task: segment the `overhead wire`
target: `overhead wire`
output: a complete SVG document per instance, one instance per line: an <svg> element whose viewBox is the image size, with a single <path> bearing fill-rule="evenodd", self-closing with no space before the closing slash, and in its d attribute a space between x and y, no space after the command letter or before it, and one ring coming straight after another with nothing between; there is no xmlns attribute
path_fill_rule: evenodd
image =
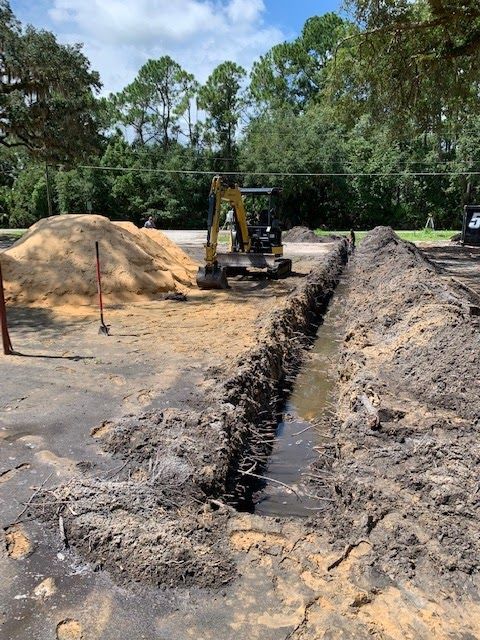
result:
<svg viewBox="0 0 480 640"><path fill-rule="evenodd" d="M408 171L386 172L285 172L234 171L171 169L101 166L89 165L80 165L76 168L82 169L123 172L156 173L170 175L201 175L210 176L220 174L224 176L239 176L278 177L406 177L473 176L480 176L480 171L464 170L466 171L442 171L416 172Z"/></svg>

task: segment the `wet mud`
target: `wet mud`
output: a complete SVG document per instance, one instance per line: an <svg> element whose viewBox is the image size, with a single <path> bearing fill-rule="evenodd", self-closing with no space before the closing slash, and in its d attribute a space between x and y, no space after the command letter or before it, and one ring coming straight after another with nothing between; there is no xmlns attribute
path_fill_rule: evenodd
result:
<svg viewBox="0 0 480 640"><path fill-rule="evenodd" d="M316 335L315 339L295 380L283 411L265 473L265 485L255 496L255 511L257 515L286 517L290 516L309 517L320 508L315 492L311 490L311 471L309 467L318 459L319 453L331 442L329 432L325 427L335 416L338 375L338 362L344 335L344 308L346 303L348 271L345 271Z"/></svg>

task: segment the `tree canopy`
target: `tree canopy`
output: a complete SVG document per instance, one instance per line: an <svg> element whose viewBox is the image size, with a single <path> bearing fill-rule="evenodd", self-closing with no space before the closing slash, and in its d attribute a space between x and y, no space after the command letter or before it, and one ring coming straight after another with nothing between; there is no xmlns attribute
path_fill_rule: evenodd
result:
<svg viewBox="0 0 480 640"><path fill-rule="evenodd" d="M187 72L169 56L164 56L157 60L149 60L143 65L134 81L112 99L118 111L120 123L133 128L136 140L143 145L152 142L161 143L166 149L172 140L177 138L182 132L191 142L196 138L191 117L191 101L197 92L198 84L193 75Z"/></svg>
<svg viewBox="0 0 480 640"><path fill-rule="evenodd" d="M433 214L438 225L457 226L463 205L477 196L480 133L479 90L479 54L480 4L475 0L349 0L351 21L332 13L309 18L296 38L274 46L255 62L250 73L232 61L221 62L203 84L168 55L146 62L126 88L107 98L93 97L101 82L79 47L58 45L54 34L19 25L6 0L0 0L0 218L3 224L25 226L48 214L45 161L50 162L50 190L55 213L83 213L90 211L140 223L148 215L155 216L160 227L203 227L211 172L238 171L238 181L248 186L277 185L284 187L284 223L337 228L391 224L399 228L424 226L427 215Z"/></svg>
<svg viewBox="0 0 480 640"><path fill-rule="evenodd" d="M243 68L233 62L227 61L218 66L208 78L204 86L200 87L198 95L198 104L207 114L207 128L211 129L211 140L219 145L222 152L228 158L232 157L235 145L235 136L238 124L245 106L245 101L242 92L242 83L247 74Z"/></svg>
<svg viewBox="0 0 480 640"><path fill-rule="evenodd" d="M364 90L366 102L377 118L390 122L398 134L406 126L416 125L417 130L438 130L446 124L460 128L464 121L472 112L478 112L478 96L480 76L480 3L476 0L347 0L347 5L352 11L361 28L358 33L344 39L339 45L337 53L338 60L337 75L338 85L343 83L346 91ZM357 68L348 88L345 84L344 70L353 65Z"/></svg>
<svg viewBox="0 0 480 640"><path fill-rule="evenodd" d="M89 60L82 54L80 46L70 46L60 45L52 33L28 27L24 30L14 16L7 0L0 0L0 144L8 148L22 147L35 157L53 161L70 162L83 151L90 152L98 145L98 125L96 119L96 103L93 93L101 87L98 74L90 70Z"/></svg>

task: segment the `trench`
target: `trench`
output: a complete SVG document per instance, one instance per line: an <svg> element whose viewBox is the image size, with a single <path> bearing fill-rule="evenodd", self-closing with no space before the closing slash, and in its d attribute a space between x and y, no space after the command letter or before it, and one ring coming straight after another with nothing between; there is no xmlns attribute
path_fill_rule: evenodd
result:
<svg viewBox="0 0 480 640"><path fill-rule="evenodd" d="M265 514L274 515L311 515L310 501L306 495L299 497L295 487L282 495L282 485L301 483L302 475L318 454L313 448L324 440L319 436L318 427L310 422L324 415L334 384L330 379L331 360L336 361L337 351L331 349L343 336L339 323L345 286L341 282L348 255L346 243L339 243L326 261L316 266L298 289L289 297L286 305L273 318L266 337L255 351L251 352L248 361L225 386L225 400L237 408L237 419L230 433L233 446L229 452L229 466L225 486L224 499L233 507L242 512ZM302 486L302 494L309 492Z"/></svg>
<svg viewBox="0 0 480 640"><path fill-rule="evenodd" d="M318 506L318 500L309 494L303 482L310 466L319 456L315 448L332 442L325 433L325 425L334 417L339 354L344 335L344 308L346 297L346 280L344 275L336 288L316 335L308 358L301 368L293 384L292 390L283 407L277 428L275 441L264 474L266 479L253 496L253 511L258 515L287 517L291 516L302 517L311 516ZM292 487L293 491L284 486Z"/></svg>

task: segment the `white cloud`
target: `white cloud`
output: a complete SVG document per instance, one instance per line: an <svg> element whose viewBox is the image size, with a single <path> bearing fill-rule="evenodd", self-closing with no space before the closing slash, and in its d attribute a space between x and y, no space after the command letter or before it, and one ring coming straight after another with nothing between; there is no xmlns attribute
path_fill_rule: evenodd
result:
<svg viewBox="0 0 480 640"><path fill-rule="evenodd" d="M265 7L263 0L135 0L52 0L49 14L62 41L74 42L79 41L84 43L84 49L94 68L100 71L106 93L120 89L133 79L141 65L149 58L156 58L168 54L203 82L217 64L229 59L249 68L254 60L274 44L285 38L281 31L264 23L263 18Z"/></svg>
<svg viewBox="0 0 480 640"><path fill-rule="evenodd" d="M227 12L231 21L238 22L245 20L249 22L254 22L258 20L265 9L265 6L263 0L231 0L227 7Z"/></svg>

